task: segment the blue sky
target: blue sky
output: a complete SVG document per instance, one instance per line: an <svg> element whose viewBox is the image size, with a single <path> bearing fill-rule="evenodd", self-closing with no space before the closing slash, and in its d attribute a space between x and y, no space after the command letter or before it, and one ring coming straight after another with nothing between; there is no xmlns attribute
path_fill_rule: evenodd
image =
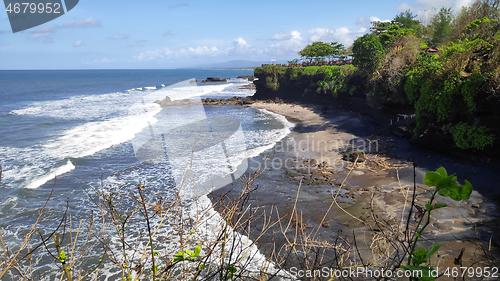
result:
<svg viewBox="0 0 500 281"><path fill-rule="evenodd" d="M454 9L471 4L472 0L426 0L394 1L390 0L368 1L267 0L240 1L216 0L155 0L139 1L117 0L81 0L72 11L48 23L17 33L12 33L6 12L0 13L0 69L164 69L208 65L234 60L268 61L272 59L287 60L298 58L297 52L313 41L338 41L348 46L358 37L368 32L371 20L390 20L399 12L410 9L421 17L429 16L433 8L450 7Z"/></svg>

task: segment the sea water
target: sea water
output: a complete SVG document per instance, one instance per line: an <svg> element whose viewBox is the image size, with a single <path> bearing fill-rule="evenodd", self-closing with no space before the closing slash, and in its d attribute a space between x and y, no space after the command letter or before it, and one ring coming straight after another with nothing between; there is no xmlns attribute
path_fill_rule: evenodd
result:
<svg viewBox="0 0 500 281"><path fill-rule="evenodd" d="M200 81L208 77L236 77L240 75L252 75L252 70L63 70L59 71L0 71L0 163L3 167L0 185L0 230L6 245L13 249L22 242L23 234L35 221L53 187L54 191L45 212L61 216L68 207L74 221L86 218L96 209L88 193L96 186L104 184L111 192L119 189L123 191L136 189L138 183L144 183L150 191L161 192L162 198L172 198L177 193L174 162L184 158L167 157L169 161L151 162L141 160L137 153L137 140L141 133L148 132L161 118L162 108L153 102L169 96L170 100L213 98L245 97L253 94L253 90L240 89L242 83L204 84L189 83L192 78ZM281 116L251 107L235 106L199 106L195 113L191 114L178 108L183 114L168 114L168 121L162 120L166 124L189 124L201 120L197 114L209 120L216 120L214 116L224 116L237 122L239 135L234 150L235 167L271 147L290 132L292 125ZM38 228L45 234L59 226L60 220L46 220L39 223ZM210 175L217 172L212 165L197 167L197 175ZM207 192L194 195L196 202L208 208L211 202L206 196ZM38 266L39 272L47 271L53 264ZM203 185L208 180L199 176L197 184ZM128 239L132 242L139 233L132 233ZM138 104L146 110L138 111L132 109ZM226 173L227 166L220 169L219 173ZM227 178L235 180L241 173ZM51 278L49 273L42 273L47 279ZM187 83L182 87L175 87L180 83ZM137 229L146 226L139 223ZM226 154L229 146L223 148Z"/></svg>

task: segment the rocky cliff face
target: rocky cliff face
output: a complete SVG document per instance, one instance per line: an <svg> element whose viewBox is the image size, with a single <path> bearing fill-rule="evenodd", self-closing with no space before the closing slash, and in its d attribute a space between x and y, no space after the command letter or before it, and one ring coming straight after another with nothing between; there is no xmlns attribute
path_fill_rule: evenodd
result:
<svg viewBox="0 0 500 281"><path fill-rule="evenodd" d="M253 82L256 88L256 92L253 97L260 100L266 100L270 99L273 100L277 97L286 101L301 101L306 102L333 101L333 96L331 95L319 94L316 90L317 88L316 83L324 78L324 73L319 73L309 76L304 75L297 80L292 80L288 79L283 75L278 74L275 78L273 74L259 73L255 73L254 76L259 79L254 81ZM273 89L266 86L270 83L273 83L279 87ZM275 79L275 82L269 82L270 79Z"/></svg>

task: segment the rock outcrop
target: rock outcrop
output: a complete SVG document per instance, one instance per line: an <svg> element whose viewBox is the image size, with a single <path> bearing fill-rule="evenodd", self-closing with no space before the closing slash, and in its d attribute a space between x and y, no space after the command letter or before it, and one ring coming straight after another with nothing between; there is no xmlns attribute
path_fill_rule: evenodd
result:
<svg viewBox="0 0 500 281"><path fill-rule="evenodd" d="M202 104L198 101L191 100L189 99L178 100L172 101L167 95L166 98L162 100L157 100L153 102L158 104L162 107L177 106L185 106L200 105Z"/></svg>
<svg viewBox="0 0 500 281"><path fill-rule="evenodd" d="M227 82L227 79L226 78L222 79L217 77L207 77L207 79L206 80L202 80L201 84L202 83L223 83Z"/></svg>
<svg viewBox="0 0 500 281"><path fill-rule="evenodd" d="M249 97L241 98L243 97L233 97L229 99L223 99L225 98L220 99L216 99L208 98L202 99L202 103L205 105L249 105L254 103L255 101Z"/></svg>

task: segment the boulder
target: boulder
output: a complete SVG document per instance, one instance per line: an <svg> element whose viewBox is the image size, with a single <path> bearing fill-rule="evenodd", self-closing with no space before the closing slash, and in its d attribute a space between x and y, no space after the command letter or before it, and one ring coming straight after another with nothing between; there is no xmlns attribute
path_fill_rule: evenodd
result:
<svg viewBox="0 0 500 281"><path fill-rule="evenodd" d="M238 76L237 79L246 79L251 82L254 81L255 77L252 75L248 75L244 76Z"/></svg>
<svg viewBox="0 0 500 281"><path fill-rule="evenodd" d="M223 79L216 77L207 77L207 79L206 80L202 80L201 84L202 83L220 83L227 82L227 80L225 78Z"/></svg>

